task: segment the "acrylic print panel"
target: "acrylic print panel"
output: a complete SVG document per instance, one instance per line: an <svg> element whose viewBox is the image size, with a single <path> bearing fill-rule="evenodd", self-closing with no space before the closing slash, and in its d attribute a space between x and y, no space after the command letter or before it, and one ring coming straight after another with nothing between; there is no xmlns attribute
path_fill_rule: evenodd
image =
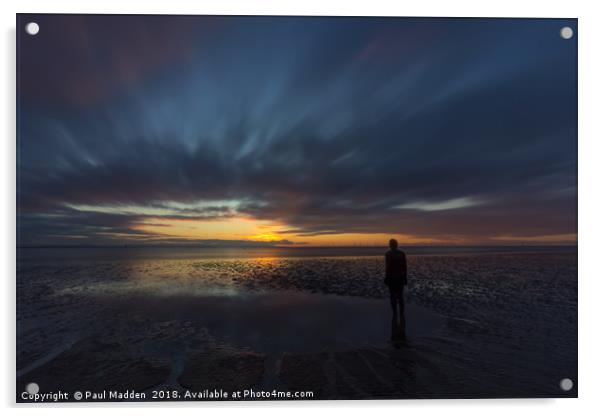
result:
<svg viewBox="0 0 602 416"><path fill-rule="evenodd" d="M508 19L225 16L19 15L17 19L18 74L17 348L16 401L86 401L400 399L556 397L577 397L577 112L576 103L577 21L573 19Z"/></svg>

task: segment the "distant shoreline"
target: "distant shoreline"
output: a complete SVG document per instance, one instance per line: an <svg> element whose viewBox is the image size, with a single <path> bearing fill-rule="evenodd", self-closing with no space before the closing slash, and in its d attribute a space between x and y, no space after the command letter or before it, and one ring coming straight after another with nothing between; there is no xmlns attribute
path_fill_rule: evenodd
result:
<svg viewBox="0 0 602 416"><path fill-rule="evenodd" d="M342 247L284 246L181 246L154 245L142 246L24 246L17 249L17 258L40 257L81 257L115 257L124 258L155 257L218 258L277 257L375 257L381 256L387 251L388 247L360 247L346 246ZM409 256L427 256L431 255L442 256L482 255L545 255L566 254L577 255L578 251L577 245L501 246L488 245L484 246L401 246L402 250Z"/></svg>
<svg viewBox="0 0 602 416"><path fill-rule="evenodd" d="M82 246L76 245L31 245L17 246L17 249L125 249L123 248L142 249L152 248L159 249L175 249L179 248L192 249L274 249L301 250L324 249L351 249L368 250L387 249L386 245L380 246L323 246L293 245L275 246L265 245L249 246L241 245L243 246L181 245L87 245ZM537 249L556 248L577 249L579 244L556 244L534 245L529 245L413 245L399 246L405 249L512 249L527 249L532 248Z"/></svg>

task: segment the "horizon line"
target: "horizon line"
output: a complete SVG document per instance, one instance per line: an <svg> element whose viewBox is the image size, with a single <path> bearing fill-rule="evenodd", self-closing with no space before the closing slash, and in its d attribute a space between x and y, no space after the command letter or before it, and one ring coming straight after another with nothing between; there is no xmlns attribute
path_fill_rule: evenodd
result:
<svg viewBox="0 0 602 416"><path fill-rule="evenodd" d="M113 244L109 245L17 245L16 249L55 248L196 248L200 249L213 248L235 248L239 249L260 248L281 248L304 249L327 248L387 248L387 244L379 245L321 245L317 246L307 245L241 245L225 245L221 246L217 245L171 244ZM399 247L412 247L451 248L455 247L459 248L474 247L553 247L578 247L578 242L573 243L531 244L522 243L518 244L412 244L404 245L400 244Z"/></svg>

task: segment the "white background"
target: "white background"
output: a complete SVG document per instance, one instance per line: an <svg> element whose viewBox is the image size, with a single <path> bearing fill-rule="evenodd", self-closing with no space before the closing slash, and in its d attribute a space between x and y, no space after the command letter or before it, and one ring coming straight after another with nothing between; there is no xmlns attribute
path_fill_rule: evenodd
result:
<svg viewBox="0 0 602 416"><path fill-rule="evenodd" d="M438 1L415 0L411 2L375 0L356 2L351 0L243 1L190 1L172 0L152 1L96 0L10 1L1 1L2 47L0 114L3 133L0 143L1 201L0 264L4 273L0 277L2 284L2 328L0 378L0 402L10 413L43 411L55 414L79 414L84 411L94 414L132 413L161 414L168 412L203 414L241 413L253 415L278 414L292 415L345 413L345 416L364 415L368 412L407 414L485 415L489 416L527 413L553 415L602 414L600 371L602 316L599 306L602 302L601 268L602 254L598 253L601 231L602 157L602 122L601 85L602 15L596 1L529 1L525 0L483 1L446 0ZM101 406L56 404L40 406L15 405L15 232L15 16L16 12L51 13L255 14L435 16L531 17L552 17L579 18L579 325L579 399L533 400L348 401L344 402L189 403L106 404Z"/></svg>

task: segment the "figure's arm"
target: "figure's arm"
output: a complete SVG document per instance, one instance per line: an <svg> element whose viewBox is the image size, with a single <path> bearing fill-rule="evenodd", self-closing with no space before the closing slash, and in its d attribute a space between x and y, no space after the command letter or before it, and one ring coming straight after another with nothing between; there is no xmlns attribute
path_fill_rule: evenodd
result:
<svg viewBox="0 0 602 416"><path fill-rule="evenodd" d="M390 272L390 258L388 254L389 253L385 254L385 275L384 282L388 287L389 283L390 279L389 280Z"/></svg>
<svg viewBox="0 0 602 416"><path fill-rule="evenodd" d="M390 259L388 254L385 254L385 275L387 278L390 274Z"/></svg>
<svg viewBox="0 0 602 416"><path fill-rule="evenodd" d="M402 274L403 284L406 285L407 285L407 263L405 253L402 256Z"/></svg>

